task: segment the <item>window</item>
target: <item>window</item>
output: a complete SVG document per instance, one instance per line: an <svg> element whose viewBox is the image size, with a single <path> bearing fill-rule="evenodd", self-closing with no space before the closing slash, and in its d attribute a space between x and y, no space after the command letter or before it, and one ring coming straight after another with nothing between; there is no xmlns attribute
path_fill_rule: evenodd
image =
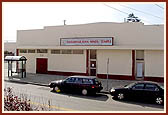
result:
<svg viewBox="0 0 168 115"><path fill-rule="evenodd" d="M136 60L144 60L144 50L137 50L136 53Z"/></svg>
<svg viewBox="0 0 168 115"><path fill-rule="evenodd" d="M83 50L73 50L73 54L83 54Z"/></svg>
<svg viewBox="0 0 168 115"><path fill-rule="evenodd" d="M46 49L37 49L37 53L47 53L49 51Z"/></svg>
<svg viewBox="0 0 168 115"><path fill-rule="evenodd" d="M147 90L154 91L158 91L159 90L156 85L150 84L146 84L145 89Z"/></svg>
<svg viewBox="0 0 168 115"><path fill-rule="evenodd" d="M27 50L25 49L20 49L20 51L19 49L20 53L27 53Z"/></svg>
<svg viewBox="0 0 168 115"><path fill-rule="evenodd" d="M31 49L28 49L28 53L35 53L35 50Z"/></svg>
<svg viewBox="0 0 168 115"><path fill-rule="evenodd" d="M76 80L76 78L72 77L70 78L68 78L66 79L67 83L74 83Z"/></svg>
<svg viewBox="0 0 168 115"><path fill-rule="evenodd" d="M90 50L90 59L96 59L96 50Z"/></svg>
<svg viewBox="0 0 168 115"><path fill-rule="evenodd" d="M51 49L51 54L83 54L85 52L82 50L65 50L53 49L52 51Z"/></svg>
<svg viewBox="0 0 168 115"><path fill-rule="evenodd" d="M75 84L76 83L82 84L82 78L76 78Z"/></svg>
<svg viewBox="0 0 168 115"><path fill-rule="evenodd" d="M72 50L62 50L62 54L72 54Z"/></svg>
<svg viewBox="0 0 168 115"><path fill-rule="evenodd" d="M142 79L144 76L144 64L145 66L144 57L144 50L136 50L136 78L138 78Z"/></svg>
<svg viewBox="0 0 168 115"><path fill-rule="evenodd" d="M93 84L93 80L85 78L84 78L82 82L84 83L82 84Z"/></svg>
<svg viewBox="0 0 168 115"><path fill-rule="evenodd" d="M144 88L144 84L137 84L133 86L132 89L136 90L140 90Z"/></svg>
<svg viewBox="0 0 168 115"><path fill-rule="evenodd" d="M60 50L51 50L51 54L60 54Z"/></svg>

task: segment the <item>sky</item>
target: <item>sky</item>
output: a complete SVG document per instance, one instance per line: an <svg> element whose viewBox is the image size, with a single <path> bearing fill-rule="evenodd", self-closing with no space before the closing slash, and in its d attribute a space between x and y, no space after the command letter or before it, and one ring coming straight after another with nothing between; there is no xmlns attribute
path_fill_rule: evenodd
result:
<svg viewBox="0 0 168 115"><path fill-rule="evenodd" d="M17 37L17 30L40 29L41 29L45 26L55 26L62 25L64 24L64 20L66 20L66 25L83 24L87 23L106 22L111 22L122 23L124 22L124 18L128 18L128 14L132 13L142 21L145 25L164 24L165 24L165 18L166 14L165 10L165 2L156 2L142 3L134 2L128 3L120 2L116 3L112 2L66 2L63 3L59 2L24 2L3 2L2 5L2 37L5 42L12 42L16 41Z"/></svg>

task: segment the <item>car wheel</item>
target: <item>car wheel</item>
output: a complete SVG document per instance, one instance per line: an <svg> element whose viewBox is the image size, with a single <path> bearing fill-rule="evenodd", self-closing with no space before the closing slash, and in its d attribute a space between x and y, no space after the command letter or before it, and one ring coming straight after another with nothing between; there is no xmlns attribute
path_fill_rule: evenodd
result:
<svg viewBox="0 0 168 115"><path fill-rule="evenodd" d="M156 103L160 105L163 104L163 99L161 97L157 97L155 101Z"/></svg>
<svg viewBox="0 0 168 115"><path fill-rule="evenodd" d="M88 93L89 92L85 89L83 89L82 92L83 95L87 95Z"/></svg>
<svg viewBox="0 0 168 115"><path fill-rule="evenodd" d="M117 95L117 99L122 100L125 98L124 94L122 93L118 93Z"/></svg>
<svg viewBox="0 0 168 115"><path fill-rule="evenodd" d="M61 91L58 86L57 86L53 88L54 91L58 93L59 92Z"/></svg>

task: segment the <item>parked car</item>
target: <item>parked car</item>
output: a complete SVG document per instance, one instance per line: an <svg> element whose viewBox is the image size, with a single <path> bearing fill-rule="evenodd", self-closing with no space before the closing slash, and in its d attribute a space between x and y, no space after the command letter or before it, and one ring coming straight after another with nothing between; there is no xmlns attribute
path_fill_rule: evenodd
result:
<svg viewBox="0 0 168 115"><path fill-rule="evenodd" d="M159 83L146 81L140 81L142 82L137 82L127 85L123 87L117 88L111 88L110 93L114 98L115 99L121 100L128 99L142 100L149 101L149 100L158 104L163 104L164 102L164 90L163 85L162 87Z"/></svg>
<svg viewBox="0 0 168 115"><path fill-rule="evenodd" d="M101 91L103 88L101 82L99 81L98 80L96 77L90 76L71 76L63 80L53 81L49 84L49 87L54 89L53 90L53 91L60 92L60 91L64 91L67 92L65 91L76 92L80 92L84 95L88 95L86 94L91 93L93 94L94 92L94 94Z"/></svg>

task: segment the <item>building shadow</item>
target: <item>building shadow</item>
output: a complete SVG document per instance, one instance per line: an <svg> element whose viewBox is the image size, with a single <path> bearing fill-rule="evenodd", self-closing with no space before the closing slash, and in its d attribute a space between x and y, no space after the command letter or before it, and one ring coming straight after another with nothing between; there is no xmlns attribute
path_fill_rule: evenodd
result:
<svg viewBox="0 0 168 115"><path fill-rule="evenodd" d="M109 97L107 95L100 93L93 94L89 94L85 96L77 92L72 92L74 93L70 92L60 92L58 93L52 90L51 91L51 92L59 95L67 95L65 96L80 98L87 99L100 101L104 101L108 100Z"/></svg>
<svg viewBox="0 0 168 115"><path fill-rule="evenodd" d="M133 100L129 99L121 100L117 100L112 97L113 100L116 101L124 103L133 104L138 105L145 108L148 107L156 108L163 109L164 109L164 105L160 105L153 103L155 102L141 100Z"/></svg>

